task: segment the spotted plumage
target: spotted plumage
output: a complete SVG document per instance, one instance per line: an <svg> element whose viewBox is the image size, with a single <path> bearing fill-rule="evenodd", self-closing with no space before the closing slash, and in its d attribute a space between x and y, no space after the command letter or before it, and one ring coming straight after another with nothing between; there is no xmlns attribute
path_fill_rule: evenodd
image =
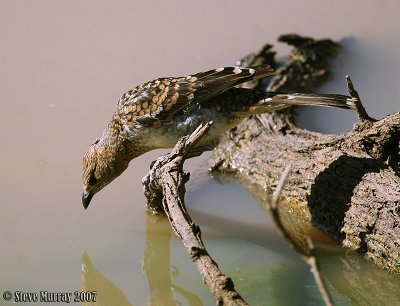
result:
<svg viewBox="0 0 400 306"><path fill-rule="evenodd" d="M125 124L137 127L145 126L150 127L150 126L159 127L164 124L169 124L173 119L175 114L183 110L189 112L199 104L212 98L215 96L236 85L250 80L268 76L274 73L270 66L258 66L251 68L243 68L235 67L219 68L205 72L178 78L169 77L156 79L138 86L122 95L117 105L116 118L118 123Z"/></svg>
<svg viewBox="0 0 400 306"><path fill-rule="evenodd" d="M320 105L349 108L353 107L352 101L349 97L338 95L288 94L269 93L234 87L245 82L265 77L274 73L270 66L265 65L248 68L240 67L229 67L219 68L183 77L172 77L160 78L140 85L122 95L118 103L117 108L108 125L99 139L94 142L84 156L83 167L83 192L82 201L86 209L93 195L102 189L123 172L128 166L130 161L140 155L154 149L172 147L180 137L190 134L199 124L213 120L214 124L206 136L202 138L193 152L193 156L201 154L204 150L211 150L218 144L219 136L224 132L236 125L244 118L252 114L271 111L293 105Z"/></svg>

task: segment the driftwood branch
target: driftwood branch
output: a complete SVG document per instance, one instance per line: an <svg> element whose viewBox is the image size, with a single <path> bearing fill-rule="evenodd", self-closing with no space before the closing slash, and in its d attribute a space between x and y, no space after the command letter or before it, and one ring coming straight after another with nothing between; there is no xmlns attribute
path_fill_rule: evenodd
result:
<svg viewBox="0 0 400 306"><path fill-rule="evenodd" d="M152 166L150 172L144 177L143 182L145 194L149 202L149 209L155 211L161 211L158 200L162 198L162 205L165 212L175 233L178 237L182 241L190 256L216 300L218 305L248 305L235 289L231 278L221 272L216 263L211 257L207 251L203 243L199 226L194 223L187 212L184 202L185 188L185 184L189 178L189 174L183 172L183 164L188 153L193 146L208 130L213 122L199 126L190 136L184 137L177 143L172 152L159 158Z"/></svg>
<svg viewBox="0 0 400 306"><path fill-rule="evenodd" d="M290 234L286 229L281 220L279 213L279 199L285 184L288 176L290 172L291 167L289 164L286 168L280 179L275 191L270 201L267 201L269 208L271 212L272 219L276 226L291 248L295 250L300 256L306 264L308 264L313 275L318 288L322 298L323 298L325 305L329 306L333 306L333 301L326 284L322 276L320 271L318 259L316 255L315 248L313 243L311 237L306 237L308 246L306 252L306 249L297 246L296 242L295 242Z"/></svg>
<svg viewBox="0 0 400 306"><path fill-rule="evenodd" d="M287 199L291 199L288 209L314 225L349 249L355 250L378 265L394 272L400 274L400 173L399 169L400 111L377 121L369 116L362 105L359 94L355 89L350 78L346 78L350 95L356 100L357 123L350 132L333 135L327 135L308 131L297 127L294 121L294 111L265 114L244 121L224 136L209 163L215 165L214 169L227 173L232 173L241 181L263 202L264 194L258 191L267 188L272 192L277 185L281 174L289 162L292 166L292 173L288 179L282 196ZM287 35L282 38L294 47L285 64L278 69L278 75L268 84L253 84L258 88L267 86L268 90L281 91L306 92L325 81L329 73L330 60L337 49L331 41L318 41L293 35ZM253 62L270 64L271 56L266 56L264 51L250 57L249 65ZM298 237L299 243L304 243L304 237Z"/></svg>

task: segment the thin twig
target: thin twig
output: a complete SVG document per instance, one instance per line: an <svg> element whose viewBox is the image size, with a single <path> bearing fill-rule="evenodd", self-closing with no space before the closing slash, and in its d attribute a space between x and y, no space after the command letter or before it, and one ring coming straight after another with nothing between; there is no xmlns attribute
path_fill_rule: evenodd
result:
<svg viewBox="0 0 400 306"><path fill-rule="evenodd" d="M281 176L273 195L271 202L271 204L272 208L276 210L276 208L278 204L279 199L285 184L288 176L291 170L291 165L288 165Z"/></svg>
<svg viewBox="0 0 400 306"><path fill-rule="evenodd" d="M311 237L307 237L307 240L310 254L307 260L307 264L308 263L310 267L316 283L322 297L326 306L333 306L333 301L325 281L321 274L321 272L319 262L317 257L316 254L315 248L313 243Z"/></svg>
<svg viewBox="0 0 400 306"><path fill-rule="evenodd" d="M269 204L270 209L272 218L275 224L280 231L287 242L300 256L309 266L321 295L324 301L325 305L332 306L333 302L326 284L320 273L319 263L316 254L314 245L310 237L306 237L308 244L308 248L309 254L305 251L296 244L289 233L284 226L279 215L279 199L291 168L290 164L285 169L279 181L271 200Z"/></svg>
<svg viewBox="0 0 400 306"><path fill-rule="evenodd" d="M363 122L367 121L368 122L373 122L377 120L369 116L364 107L361 101L360 97L358 93L355 89L351 79L350 76L346 76L346 79L348 91L350 96L355 99L354 103L358 119L358 121Z"/></svg>

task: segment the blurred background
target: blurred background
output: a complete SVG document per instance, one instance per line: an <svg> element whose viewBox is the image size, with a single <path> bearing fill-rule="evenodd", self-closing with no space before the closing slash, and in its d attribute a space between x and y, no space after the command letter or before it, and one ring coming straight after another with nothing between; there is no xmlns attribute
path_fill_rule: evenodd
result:
<svg viewBox="0 0 400 306"><path fill-rule="evenodd" d="M83 154L107 124L122 93L139 84L158 77L183 75L234 64L237 59L259 49L267 42L274 44L280 58L291 52L287 46L275 42L280 34L293 32L316 38L330 38L340 42L345 47L334 62L334 76L330 82L317 90L321 92L346 94L345 74L350 75L370 115L378 119L399 110L400 82L400 36L399 32L400 2L395 0L375 1L268 1L262 0L182 1L74 0L44 1L0 0L0 127L2 131L0 190L0 290L73 292L77 290L97 290L104 305L171 305L178 301L183 305L213 305L214 301L180 243L169 231L169 226L165 219L147 215L141 183L151 161L167 151L151 152L132 161L127 171L93 199L87 212L81 205L81 171ZM188 186L187 205L195 221L202 227L205 243L223 271L231 275L239 292L253 305L323 305L307 267L280 237L266 214L244 188L234 182L220 183L207 175L205 154L187 164L187 169L192 171L192 179ZM304 108L299 117L300 126L329 133L350 130L356 118L351 111ZM341 288L343 277L340 251L326 237L327 245L335 250L324 255L323 270L327 275L336 302L341 305L364 305L361 295L346 285ZM382 305L398 298L397 278L393 278L391 298L383 299ZM360 270L375 269L367 262L361 261ZM0 306L12 303L0 298Z"/></svg>

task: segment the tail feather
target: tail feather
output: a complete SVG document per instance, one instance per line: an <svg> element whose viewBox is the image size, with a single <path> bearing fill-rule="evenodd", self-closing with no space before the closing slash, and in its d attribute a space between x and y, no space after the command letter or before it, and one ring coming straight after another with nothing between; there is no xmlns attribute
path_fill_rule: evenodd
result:
<svg viewBox="0 0 400 306"><path fill-rule="evenodd" d="M294 105L317 106L334 107L338 108L351 109L355 109L355 99L349 96L337 94L320 94L306 93L308 94L300 93L275 93L269 92L268 97L264 99L262 104L267 103L268 106L275 107L284 108L288 106Z"/></svg>

